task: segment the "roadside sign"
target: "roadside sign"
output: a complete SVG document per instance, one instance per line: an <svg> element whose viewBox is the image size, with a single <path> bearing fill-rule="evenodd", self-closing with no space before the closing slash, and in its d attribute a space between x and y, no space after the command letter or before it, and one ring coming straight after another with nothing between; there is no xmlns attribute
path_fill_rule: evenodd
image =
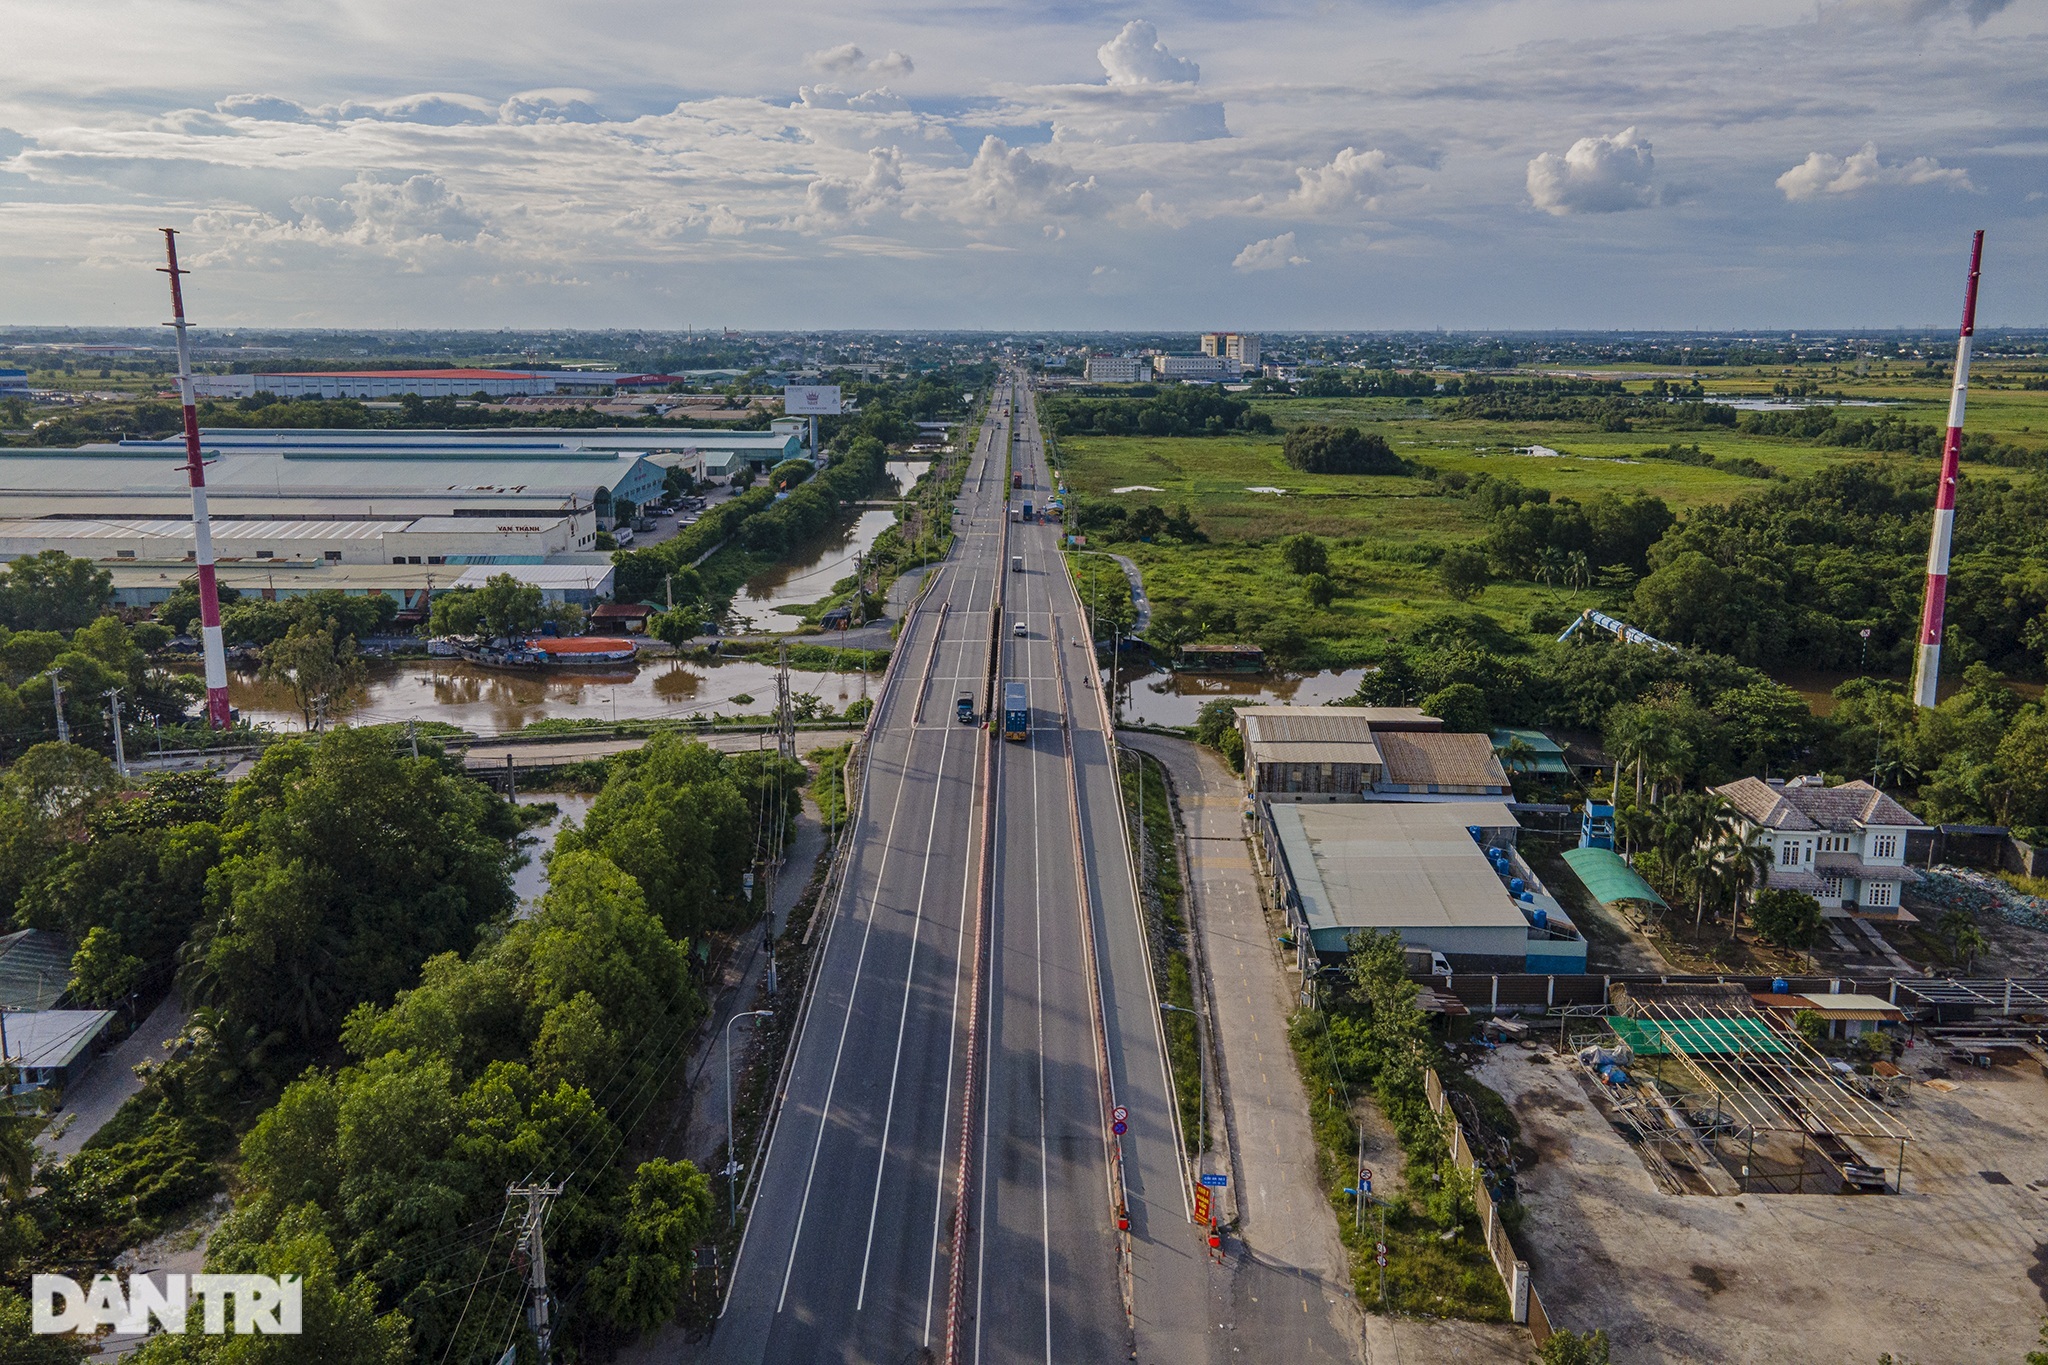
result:
<svg viewBox="0 0 2048 1365"><path fill-rule="evenodd" d="M1375 1254L1380 1257L1385 1257L1388 1253L1387 1245L1383 1242L1376 1242L1375 1247Z"/></svg>
<svg viewBox="0 0 2048 1365"><path fill-rule="evenodd" d="M1363 1179L1359 1188L1364 1195L1370 1195L1372 1192L1372 1183L1370 1179Z"/></svg>
<svg viewBox="0 0 2048 1365"><path fill-rule="evenodd" d="M1221 1173L1202 1173L1199 1178L1202 1185L1206 1187L1220 1188L1228 1186L1228 1176Z"/></svg>
<svg viewBox="0 0 2048 1365"><path fill-rule="evenodd" d="M1118 1136L1127 1134L1127 1125L1123 1120L1118 1120L1112 1123L1112 1133Z"/></svg>
<svg viewBox="0 0 2048 1365"><path fill-rule="evenodd" d="M1194 1220L1200 1224L1207 1225L1211 1222L1212 1208L1212 1197L1208 1187L1200 1186L1194 1192Z"/></svg>
<svg viewBox="0 0 2048 1365"><path fill-rule="evenodd" d="M1375 1257L1378 1266L1383 1268L1388 1264L1388 1260L1387 1256L1382 1254Z"/></svg>
<svg viewBox="0 0 2048 1365"><path fill-rule="evenodd" d="M1113 1107L1112 1116L1113 1121L1121 1123L1127 1121L1129 1116L1127 1107L1122 1106Z"/></svg>
<svg viewBox="0 0 2048 1365"><path fill-rule="evenodd" d="M1359 1177L1361 1181L1369 1184L1373 1177L1371 1169L1362 1167L1359 1172Z"/></svg>

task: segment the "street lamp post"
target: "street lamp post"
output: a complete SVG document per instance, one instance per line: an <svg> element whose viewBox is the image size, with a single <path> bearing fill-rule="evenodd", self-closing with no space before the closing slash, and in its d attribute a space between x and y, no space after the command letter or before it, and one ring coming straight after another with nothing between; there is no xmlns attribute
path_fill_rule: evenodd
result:
<svg viewBox="0 0 2048 1365"><path fill-rule="evenodd" d="M758 1010L738 1013L729 1020L725 1030L725 1093L728 1136L728 1160L721 1173L727 1178L729 1191L729 1226L736 1226L737 1177L742 1168L737 1159L735 1147L731 1067L732 1027L742 1019L772 1017L772 1011Z"/></svg>

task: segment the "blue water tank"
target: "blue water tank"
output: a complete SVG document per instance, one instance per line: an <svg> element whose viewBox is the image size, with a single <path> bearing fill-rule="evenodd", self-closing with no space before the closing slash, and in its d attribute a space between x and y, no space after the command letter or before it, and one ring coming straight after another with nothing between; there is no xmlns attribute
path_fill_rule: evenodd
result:
<svg viewBox="0 0 2048 1365"><path fill-rule="evenodd" d="M1477 826L1467 826L1467 833L1477 841L1482 839L1483 832L1481 827Z"/></svg>
<svg viewBox="0 0 2048 1365"><path fill-rule="evenodd" d="M1790 994L1789 982L1783 977L1773 978L1771 985L1771 992L1777 994Z"/></svg>
<svg viewBox="0 0 2048 1365"><path fill-rule="evenodd" d="M1518 877L1509 880L1509 889L1511 893L1519 897L1524 893L1526 886L1525 880Z"/></svg>
<svg viewBox="0 0 2048 1365"><path fill-rule="evenodd" d="M1531 920L1535 927L1539 929L1547 928L1548 918L1548 911L1542 908L1535 908L1531 914Z"/></svg>
<svg viewBox="0 0 2048 1365"><path fill-rule="evenodd" d="M1526 904L1534 904L1534 898L1533 893L1526 891L1516 892L1516 898L1520 901Z"/></svg>

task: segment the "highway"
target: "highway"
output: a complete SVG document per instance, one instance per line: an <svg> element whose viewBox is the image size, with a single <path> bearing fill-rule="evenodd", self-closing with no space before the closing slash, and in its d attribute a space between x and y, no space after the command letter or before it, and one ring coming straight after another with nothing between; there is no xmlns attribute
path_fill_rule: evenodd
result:
<svg viewBox="0 0 2048 1365"><path fill-rule="evenodd" d="M1041 507L1051 492L1029 387L1012 379L999 386L975 445L954 550L904 629L876 712L847 871L831 912L724 1313L706 1353L712 1361L969 1362L1228 1359L1211 1323L1216 1280L1190 1212L1160 1028L1086 621L1059 559L1057 525L1004 521L1006 494ZM988 702L991 630L1000 629L1000 677L1028 685L1033 723L1021 744L955 722L957 696ZM1125 1136L1110 1134L1111 1106L1129 1110ZM1003 487L1012 441L1021 490ZM1129 1235L1115 1228L1119 1200L1129 1209ZM1007 595L1000 622L989 616L995 593Z"/></svg>

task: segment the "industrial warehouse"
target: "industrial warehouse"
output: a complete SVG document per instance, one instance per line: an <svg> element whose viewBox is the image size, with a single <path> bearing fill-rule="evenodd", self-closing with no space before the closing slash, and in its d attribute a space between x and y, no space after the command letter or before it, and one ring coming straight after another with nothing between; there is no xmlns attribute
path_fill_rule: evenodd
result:
<svg viewBox="0 0 2048 1365"><path fill-rule="evenodd" d="M806 454L805 422L789 419L769 431L602 429L489 432L227 429L202 432L214 547L223 584L274 599L325 590L392 594L409 605L435 587L459 586L465 568L490 565L541 586L549 600L585 604L610 594L613 568L596 539L666 493L671 469L716 486L745 468L766 469ZM137 439L57 449L0 448L0 560L56 550L103 564L114 574L115 601L127 607L149 607L165 599L188 574L196 549L182 439Z"/></svg>

